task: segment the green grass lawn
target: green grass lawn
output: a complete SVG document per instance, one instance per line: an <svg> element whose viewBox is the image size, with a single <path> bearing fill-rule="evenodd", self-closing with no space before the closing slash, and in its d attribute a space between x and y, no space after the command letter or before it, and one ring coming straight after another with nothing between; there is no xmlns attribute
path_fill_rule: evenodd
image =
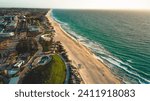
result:
<svg viewBox="0 0 150 101"><path fill-rule="evenodd" d="M53 55L52 58L51 62L49 62L51 63L47 65L48 70L44 72L47 72L48 78L43 82L45 83L60 84L64 83L65 78L66 74L66 69L65 65L63 61L60 57L61 56L55 55Z"/></svg>
<svg viewBox="0 0 150 101"><path fill-rule="evenodd" d="M51 63L49 63L44 66L40 66L36 68L36 69L32 71L24 78L23 83L32 84L63 84L65 80L66 74L66 69L65 64L59 55L53 55L52 58L53 59L49 62Z"/></svg>

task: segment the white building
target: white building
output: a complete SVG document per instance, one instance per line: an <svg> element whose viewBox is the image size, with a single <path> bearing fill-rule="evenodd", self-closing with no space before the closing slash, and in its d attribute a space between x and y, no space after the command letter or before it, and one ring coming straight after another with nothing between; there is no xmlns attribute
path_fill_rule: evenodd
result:
<svg viewBox="0 0 150 101"><path fill-rule="evenodd" d="M26 61L21 60L19 61L13 66L16 67L20 68L25 62Z"/></svg>
<svg viewBox="0 0 150 101"><path fill-rule="evenodd" d="M0 32L0 37L10 37L14 36L14 32Z"/></svg>
<svg viewBox="0 0 150 101"><path fill-rule="evenodd" d="M42 32L41 28L37 26L32 26L30 25L28 26L29 32L35 33L39 33Z"/></svg>
<svg viewBox="0 0 150 101"><path fill-rule="evenodd" d="M51 39L50 34L44 34L46 35L42 35L41 38L46 41L50 41Z"/></svg>

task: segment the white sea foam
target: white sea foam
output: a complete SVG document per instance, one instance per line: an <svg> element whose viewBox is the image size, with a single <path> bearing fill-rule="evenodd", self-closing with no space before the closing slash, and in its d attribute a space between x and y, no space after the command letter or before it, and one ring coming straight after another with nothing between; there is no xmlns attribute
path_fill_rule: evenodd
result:
<svg viewBox="0 0 150 101"><path fill-rule="evenodd" d="M123 69L124 70L128 73L133 75L139 78L138 80L142 83L145 83L140 80L141 78L142 80L147 82L150 83L150 80L146 79L141 76L135 71L128 70L127 67L123 66L122 65L121 63L116 61L113 59L109 57L101 57L106 60L112 64L118 67ZM131 65L131 67L132 67L132 66Z"/></svg>

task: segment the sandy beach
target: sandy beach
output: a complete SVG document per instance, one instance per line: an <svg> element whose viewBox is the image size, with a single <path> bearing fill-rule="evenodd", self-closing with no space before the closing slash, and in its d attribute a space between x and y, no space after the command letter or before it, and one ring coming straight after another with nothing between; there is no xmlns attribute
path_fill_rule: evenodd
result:
<svg viewBox="0 0 150 101"><path fill-rule="evenodd" d="M78 68L79 66L81 67L78 71L82 78L85 84L117 84L122 82L110 71L110 70L106 65L97 59L96 58L93 53L79 42L74 40L70 35L63 30L62 29L60 26L60 24L55 21L54 20L50 15L51 11L49 11L46 16L47 17L54 28L56 32L55 37L54 37L56 41L60 41L66 50L70 60L72 60L72 64L76 67Z"/></svg>

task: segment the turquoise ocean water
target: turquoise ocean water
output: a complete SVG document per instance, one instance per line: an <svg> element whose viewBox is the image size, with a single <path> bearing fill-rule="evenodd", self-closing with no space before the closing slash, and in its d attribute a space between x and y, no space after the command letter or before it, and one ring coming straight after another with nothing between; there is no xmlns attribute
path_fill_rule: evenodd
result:
<svg viewBox="0 0 150 101"><path fill-rule="evenodd" d="M117 11L87 10L52 10L52 15L55 20L60 23L62 28L67 32L86 46L91 49L91 50L97 57L99 59L109 66L113 73L120 77L126 83L144 83L149 84L150 82L150 12L143 11Z"/></svg>

